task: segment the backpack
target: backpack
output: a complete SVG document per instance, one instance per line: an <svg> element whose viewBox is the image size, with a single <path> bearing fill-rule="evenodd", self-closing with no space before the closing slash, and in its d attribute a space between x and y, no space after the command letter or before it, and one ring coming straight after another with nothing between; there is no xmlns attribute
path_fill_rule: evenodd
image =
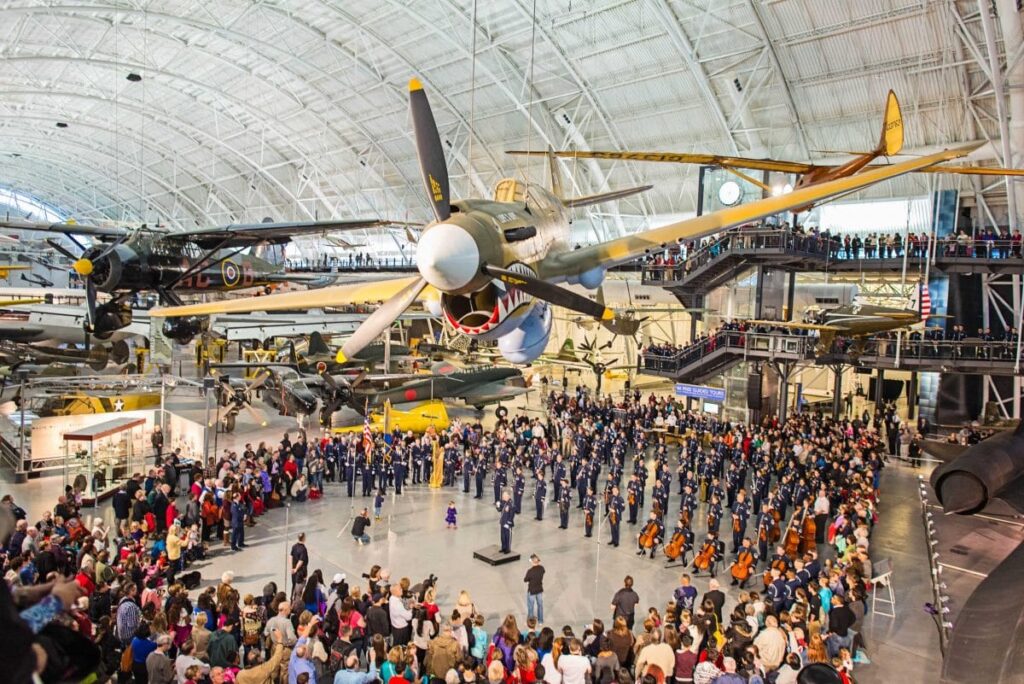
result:
<svg viewBox="0 0 1024 684"><path fill-rule="evenodd" d="M261 624L259 620L254 613L243 613L242 618L242 639L243 645L250 646L258 644L260 640Z"/></svg>
<svg viewBox="0 0 1024 684"><path fill-rule="evenodd" d="M199 571L191 571L180 576L179 581L184 587L185 589L190 590L196 589L201 584L201 576Z"/></svg>

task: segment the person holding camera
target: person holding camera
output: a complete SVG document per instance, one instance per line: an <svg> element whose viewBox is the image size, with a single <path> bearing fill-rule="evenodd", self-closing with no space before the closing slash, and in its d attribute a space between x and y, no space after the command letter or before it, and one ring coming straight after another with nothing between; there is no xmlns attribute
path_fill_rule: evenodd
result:
<svg viewBox="0 0 1024 684"><path fill-rule="evenodd" d="M359 514L354 518L351 530L351 533L354 540L361 545L370 543L370 537L364 530L371 525L368 509L364 507Z"/></svg>

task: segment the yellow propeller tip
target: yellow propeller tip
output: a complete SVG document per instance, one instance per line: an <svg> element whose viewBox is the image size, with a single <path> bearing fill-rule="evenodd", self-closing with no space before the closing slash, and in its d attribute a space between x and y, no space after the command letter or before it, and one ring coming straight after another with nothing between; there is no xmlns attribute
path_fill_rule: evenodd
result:
<svg viewBox="0 0 1024 684"><path fill-rule="evenodd" d="M340 364L344 364L348 360L343 351L339 350L336 355L336 362Z"/></svg>
<svg viewBox="0 0 1024 684"><path fill-rule="evenodd" d="M72 267L73 269L78 275L83 277L91 275L93 271L93 263L88 258L79 258L74 263Z"/></svg>
<svg viewBox="0 0 1024 684"><path fill-rule="evenodd" d="M424 89L423 88L422 83L416 78L411 78L409 82L409 88L410 92Z"/></svg>
<svg viewBox="0 0 1024 684"><path fill-rule="evenodd" d="M606 308L602 315L602 320L606 321L613 320L615 316L614 311Z"/></svg>

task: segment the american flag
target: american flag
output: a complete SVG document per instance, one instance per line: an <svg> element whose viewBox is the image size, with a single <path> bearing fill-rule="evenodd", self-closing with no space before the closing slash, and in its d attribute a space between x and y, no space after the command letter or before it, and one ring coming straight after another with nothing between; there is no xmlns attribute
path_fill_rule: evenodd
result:
<svg viewBox="0 0 1024 684"><path fill-rule="evenodd" d="M922 321L927 320L931 311L931 301L929 288L927 284L922 282L920 285L920 312Z"/></svg>
<svg viewBox="0 0 1024 684"><path fill-rule="evenodd" d="M368 460L371 455L374 442L370 425L369 415L364 419L363 436L362 442L364 451L364 455Z"/></svg>

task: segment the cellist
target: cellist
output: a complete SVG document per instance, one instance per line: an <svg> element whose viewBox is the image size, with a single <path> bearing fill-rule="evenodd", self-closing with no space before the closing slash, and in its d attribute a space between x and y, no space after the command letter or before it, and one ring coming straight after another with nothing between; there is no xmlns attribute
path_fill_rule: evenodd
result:
<svg viewBox="0 0 1024 684"><path fill-rule="evenodd" d="M758 561L757 551L753 548L753 544L751 538L744 538L736 559L730 566L733 575L732 586L738 586L742 589L745 588L748 581L752 575ZM746 577L741 580L736 577L741 568Z"/></svg>
<svg viewBox="0 0 1024 684"><path fill-rule="evenodd" d="M652 511L650 514L649 519L640 535L638 535L638 550L637 555L642 555L649 550L652 560L655 556L655 551L662 542L664 535L664 526L656 512Z"/></svg>
<svg viewBox="0 0 1024 684"><path fill-rule="evenodd" d="M715 577L716 573L717 564L723 560L725 553L725 548L724 543L718 537L717 530L709 530L708 535L702 545L701 550L701 554L706 550L711 550L710 563L708 569L711 577ZM701 571L695 564L692 569L695 574Z"/></svg>
<svg viewBox="0 0 1024 684"><path fill-rule="evenodd" d="M693 533L689 526L689 520L685 518L685 511L681 511L670 541L666 546L666 555L668 555L670 546L677 541L677 537L681 542L679 549L678 556L674 558L670 557L670 561L678 560L685 566L687 562L686 558L688 553L692 550L694 538Z"/></svg>

